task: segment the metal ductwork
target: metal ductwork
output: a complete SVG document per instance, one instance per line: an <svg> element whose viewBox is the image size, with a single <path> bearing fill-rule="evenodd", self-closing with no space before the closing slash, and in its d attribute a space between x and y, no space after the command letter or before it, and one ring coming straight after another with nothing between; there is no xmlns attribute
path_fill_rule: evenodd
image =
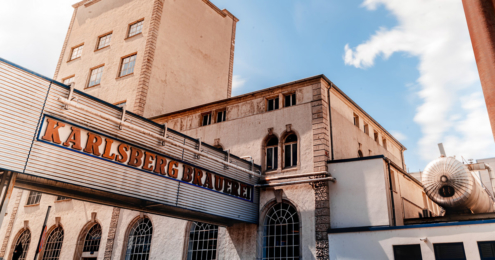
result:
<svg viewBox="0 0 495 260"><path fill-rule="evenodd" d="M422 175L422 182L428 197L439 205L451 211L462 211L469 210L474 213L481 213L494 212L494 201L491 195L483 188L481 184L473 175L472 170L485 170L476 164L466 165L452 157L444 157L442 156L428 164Z"/></svg>

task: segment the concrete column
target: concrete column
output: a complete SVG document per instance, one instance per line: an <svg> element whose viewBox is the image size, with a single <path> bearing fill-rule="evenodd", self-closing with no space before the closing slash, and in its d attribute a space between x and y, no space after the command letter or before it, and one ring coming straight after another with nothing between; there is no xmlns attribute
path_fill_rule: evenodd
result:
<svg viewBox="0 0 495 260"><path fill-rule="evenodd" d="M494 138L495 138L495 15L494 0L462 0L469 30L475 56L477 64L484 96L488 112Z"/></svg>

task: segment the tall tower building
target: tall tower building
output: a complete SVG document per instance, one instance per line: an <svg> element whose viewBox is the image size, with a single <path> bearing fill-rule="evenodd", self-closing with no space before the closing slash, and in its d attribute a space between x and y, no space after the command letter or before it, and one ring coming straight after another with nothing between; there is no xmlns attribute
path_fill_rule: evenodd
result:
<svg viewBox="0 0 495 260"><path fill-rule="evenodd" d="M119 105L126 104L127 109L143 116L149 117L231 97L232 77L236 25L238 19L226 10L221 10L207 0L185 0L175 1L153 0L84 0L73 5L74 11L72 18L55 73L54 78L67 84L74 82L75 87L108 102Z"/></svg>
<svg viewBox="0 0 495 260"><path fill-rule="evenodd" d="M494 138L495 138L495 13L494 0L462 0L469 30L475 56L478 68L480 78L483 91Z"/></svg>

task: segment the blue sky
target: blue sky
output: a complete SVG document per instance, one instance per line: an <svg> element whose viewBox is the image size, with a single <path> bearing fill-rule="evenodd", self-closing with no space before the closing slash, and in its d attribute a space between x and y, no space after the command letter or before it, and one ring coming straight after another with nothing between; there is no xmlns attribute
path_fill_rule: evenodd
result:
<svg viewBox="0 0 495 260"><path fill-rule="evenodd" d="M234 95L245 93L323 73L338 86L408 148L405 155L406 163L411 172L425 167L428 162L438 156L437 143L443 142L448 155L456 155L458 159L478 159L495 156L495 150L461 2L449 0L287 0L211 0L221 9L227 9L240 19L237 28L234 70L235 87ZM0 56L47 76L53 75L72 13L72 4L78 1L56 0L20 0L0 2Z"/></svg>

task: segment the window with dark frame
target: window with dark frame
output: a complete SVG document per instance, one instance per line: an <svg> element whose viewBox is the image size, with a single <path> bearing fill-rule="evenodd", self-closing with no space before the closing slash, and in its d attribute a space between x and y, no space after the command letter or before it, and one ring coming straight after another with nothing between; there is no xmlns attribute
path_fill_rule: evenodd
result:
<svg viewBox="0 0 495 260"><path fill-rule="evenodd" d="M275 135L268 140L266 147L266 171L269 171L278 169L278 139Z"/></svg>
<svg viewBox="0 0 495 260"><path fill-rule="evenodd" d="M29 248L31 237L31 233L29 229L25 229L27 230L24 230L15 243L14 251L13 254L12 259L23 260L27 259L26 258L27 252Z"/></svg>
<svg viewBox="0 0 495 260"><path fill-rule="evenodd" d="M495 259L495 241L481 241L483 242L478 242L478 246L481 260L491 260Z"/></svg>
<svg viewBox="0 0 495 260"><path fill-rule="evenodd" d="M458 260L465 260L467 259L465 254L464 247L462 242L458 243L447 243L433 244L434 248L435 258L437 260L449 260L453 259Z"/></svg>
<svg viewBox="0 0 495 260"><path fill-rule="evenodd" d="M382 140L382 144L385 149L387 149L387 141L384 137Z"/></svg>
<svg viewBox="0 0 495 260"><path fill-rule="evenodd" d="M143 22L143 20L136 22L132 24L129 26L129 30L128 37L131 37L138 34L142 32Z"/></svg>
<svg viewBox="0 0 495 260"><path fill-rule="evenodd" d="M84 243L82 256L84 260L88 256L92 257L96 257L98 254L99 249L101 240L102 232L101 226L99 224L95 224L89 230L86 235Z"/></svg>
<svg viewBox="0 0 495 260"><path fill-rule="evenodd" d="M276 260L300 259L300 228L299 217L296 209L291 205L283 202L273 206L267 213L265 217L263 231L263 243L262 260Z"/></svg>
<svg viewBox="0 0 495 260"><path fill-rule="evenodd" d="M284 107L287 107L296 105L296 94L294 93L287 95L284 96Z"/></svg>
<svg viewBox="0 0 495 260"><path fill-rule="evenodd" d="M129 56L122 59L121 64L121 66L119 76L120 77L131 74L134 72L134 68L137 54L135 54L130 56Z"/></svg>
<svg viewBox="0 0 495 260"><path fill-rule="evenodd" d="M226 121L226 110L221 110L223 111L218 111L217 113L216 122L218 123Z"/></svg>
<svg viewBox="0 0 495 260"><path fill-rule="evenodd" d="M202 115L202 122L201 126L206 126L211 124L211 115L212 113L210 112L208 113L206 113Z"/></svg>
<svg viewBox="0 0 495 260"><path fill-rule="evenodd" d="M80 57L81 57L82 53L82 52L84 45L82 45L72 48L71 56L69 61L76 59Z"/></svg>
<svg viewBox="0 0 495 260"><path fill-rule="evenodd" d="M279 99L277 96L276 98L268 99L267 102L267 111L271 111L274 110L279 109Z"/></svg>
<svg viewBox="0 0 495 260"><path fill-rule="evenodd" d="M217 259L217 248L218 230L218 226L199 222L193 222L189 234L189 239L187 256L187 260L212 260Z"/></svg>
<svg viewBox="0 0 495 260"><path fill-rule="evenodd" d="M354 114L353 117L353 124L357 127L359 128L359 116L356 114Z"/></svg>
<svg viewBox="0 0 495 260"><path fill-rule="evenodd" d="M56 228L49 234L49 235L46 241L46 243L44 247L44 250L42 259L45 260L57 260L59 259L62 246L64 237L64 230L60 226Z"/></svg>
<svg viewBox="0 0 495 260"><path fill-rule="evenodd" d="M88 87L92 87L100 84L103 70L104 66L101 66L97 68L91 70L90 77L88 85Z"/></svg>
<svg viewBox="0 0 495 260"><path fill-rule="evenodd" d="M30 191L26 205L35 205L40 203L42 193L40 192L34 191Z"/></svg>
<svg viewBox="0 0 495 260"><path fill-rule="evenodd" d="M394 245L393 247L394 255L394 259L397 260L422 260L421 248L419 244L412 244L410 245Z"/></svg>
<svg viewBox="0 0 495 260"><path fill-rule="evenodd" d="M364 129L363 129L365 134L369 135L369 125L368 124L364 124Z"/></svg>
<svg viewBox="0 0 495 260"><path fill-rule="evenodd" d="M97 50L104 48L110 45L110 42L112 37L112 33L110 33L103 36L99 37L98 43Z"/></svg>
<svg viewBox="0 0 495 260"><path fill-rule="evenodd" d="M374 141L378 143L379 142L379 138L377 137L379 137L377 132L375 130L374 133Z"/></svg>
<svg viewBox="0 0 495 260"><path fill-rule="evenodd" d="M148 260L149 258L152 237L153 229L151 221L147 217L142 218L135 223L134 224L129 234L128 241L126 247L126 254L125 259L134 260Z"/></svg>
<svg viewBox="0 0 495 260"><path fill-rule="evenodd" d="M290 134L290 135L286 137L284 144L284 168L287 168L297 166L297 136L294 134Z"/></svg>

